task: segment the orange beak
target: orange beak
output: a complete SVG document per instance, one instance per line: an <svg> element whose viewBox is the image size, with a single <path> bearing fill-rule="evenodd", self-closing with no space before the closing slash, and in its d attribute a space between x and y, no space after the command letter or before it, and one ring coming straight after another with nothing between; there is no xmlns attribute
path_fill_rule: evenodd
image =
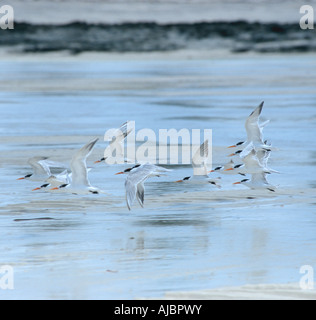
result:
<svg viewBox="0 0 316 320"><path fill-rule="evenodd" d="M178 180L174 182L177 182L175 183L183 182L183 180Z"/></svg>
<svg viewBox="0 0 316 320"><path fill-rule="evenodd" d="M234 168L228 168L226 169L223 170L226 171L234 170Z"/></svg>
<svg viewBox="0 0 316 320"><path fill-rule="evenodd" d="M17 180L22 180L26 178L24 177L20 177L22 178L18 178Z"/></svg>
<svg viewBox="0 0 316 320"><path fill-rule="evenodd" d="M238 146L235 145L233 145L228 147L226 148L233 148Z"/></svg>
<svg viewBox="0 0 316 320"><path fill-rule="evenodd" d="M122 172L115 173L115 175L124 174L123 170Z"/></svg>
<svg viewBox="0 0 316 320"><path fill-rule="evenodd" d="M55 188L51 188L50 190L58 190L60 188L57 187L53 187Z"/></svg>
<svg viewBox="0 0 316 320"><path fill-rule="evenodd" d="M232 184L241 184L241 182L235 182Z"/></svg>
<svg viewBox="0 0 316 320"><path fill-rule="evenodd" d="M94 164L99 163L102 161L98 160L94 162Z"/></svg>
<svg viewBox="0 0 316 320"><path fill-rule="evenodd" d="M32 190L33 191L40 190L42 188L39 187Z"/></svg>
<svg viewBox="0 0 316 320"><path fill-rule="evenodd" d="M233 156L237 155L235 154L237 153L233 153L229 155L228 156L228 157Z"/></svg>
<svg viewBox="0 0 316 320"><path fill-rule="evenodd" d="M214 172L214 170L210 170L210 171L207 172L209 173Z"/></svg>

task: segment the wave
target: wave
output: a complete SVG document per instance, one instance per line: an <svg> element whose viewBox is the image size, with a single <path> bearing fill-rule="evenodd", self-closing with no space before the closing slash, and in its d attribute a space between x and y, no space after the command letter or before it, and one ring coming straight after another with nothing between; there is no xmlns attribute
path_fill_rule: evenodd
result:
<svg viewBox="0 0 316 320"><path fill-rule="evenodd" d="M62 25L21 23L16 22L13 30L2 30L0 40L0 47L8 47L12 50L23 52L41 52L62 51L66 50L74 54L91 51L104 52L138 52L165 51L189 49L203 50L226 49L234 53L251 51L264 53L269 52L307 52L316 51L316 39L314 30L302 30L297 23L289 24L237 21L235 22L209 22L168 24L148 23L96 24L81 22L75 22Z"/></svg>

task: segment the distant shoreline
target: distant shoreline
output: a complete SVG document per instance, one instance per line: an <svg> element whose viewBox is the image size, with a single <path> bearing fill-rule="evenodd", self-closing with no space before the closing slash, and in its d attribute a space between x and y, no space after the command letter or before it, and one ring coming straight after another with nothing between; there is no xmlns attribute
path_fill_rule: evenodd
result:
<svg viewBox="0 0 316 320"><path fill-rule="evenodd" d="M260 53L271 53L316 52L316 41L313 30L303 30L295 23L266 23L240 21L222 22L216 21L212 22L178 23L161 24L156 22L138 23L95 23L79 22L67 23L59 25L46 23L40 24L15 22L14 30L6 30L2 32L0 39L0 48L9 47L11 52L24 53L40 53L66 51L74 55L86 52L116 52L121 53L132 52L136 53L151 52L169 52L181 50L202 51L216 51L221 50L233 53L255 52Z"/></svg>

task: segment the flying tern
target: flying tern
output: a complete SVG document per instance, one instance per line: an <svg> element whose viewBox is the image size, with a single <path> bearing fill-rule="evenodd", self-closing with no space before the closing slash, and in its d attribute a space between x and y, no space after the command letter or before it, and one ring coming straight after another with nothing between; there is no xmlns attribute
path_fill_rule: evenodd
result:
<svg viewBox="0 0 316 320"><path fill-rule="evenodd" d="M23 179L34 181L43 181L49 177L51 176L51 172L50 168L54 167L55 168L64 168L68 167L61 163L49 160L48 161L48 157L45 157L38 156L31 158L28 160L28 164L32 167L33 171L33 173L32 174L28 174L23 177L16 179L19 180L25 180Z"/></svg>
<svg viewBox="0 0 316 320"><path fill-rule="evenodd" d="M158 177L172 171L153 164L147 163L145 164L138 164L121 172L116 174L127 174L127 177L125 181L126 201L127 206L130 211L131 207L136 198L137 199L142 208L144 204L144 195L145 191L144 184L147 179L151 177Z"/></svg>
<svg viewBox="0 0 316 320"><path fill-rule="evenodd" d="M62 185L71 183L71 178L72 174L70 173L69 175L68 170L65 170L65 171L57 175L52 175L44 181L46 182L40 186L32 190L33 191L44 189L46 190L50 187L51 188L56 188Z"/></svg>
<svg viewBox="0 0 316 320"><path fill-rule="evenodd" d="M250 188L251 189L266 189L270 191L275 192L276 187L272 185L267 181L265 173L257 173L251 175L251 179L244 179L240 181L233 183L234 184L242 184Z"/></svg>
<svg viewBox="0 0 316 320"><path fill-rule="evenodd" d="M225 169L225 171L231 171L237 174L243 174L268 173L279 173L278 171L268 168L267 164L270 152L263 149L259 149L258 151L255 151L254 147L252 142L240 153L240 157L244 164L239 164L234 166L230 168Z"/></svg>
<svg viewBox="0 0 316 320"><path fill-rule="evenodd" d="M116 163L124 162L128 162L128 161L124 156L124 148L123 143L125 139L133 130L134 129L129 127L130 121L128 121L123 124L117 129L114 130L108 147L110 149L106 149L106 152L110 153L109 154L109 156L104 155L101 159L94 162L95 163L99 163L106 160L110 157L114 157L112 155L114 151L115 153L115 159Z"/></svg>
<svg viewBox="0 0 316 320"><path fill-rule="evenodd" d="M259 123L259 118L262 111L263 106L264 102L261 102L259 106L254 110L252 112L247 118L245 123L245 127L247 136L247 140L245 141L241 141L237 143L234 145L227 147L229 148L245 146L252 142L256 150L262 148L268 148L263 139L263 128L268 124L270 120L264 121L266 122Z"/></svg>
<svg viewBox="0 0 316 320"><path fill-rule="evenodd" d="M219 181L220 183L220 178L214 179L209 177L208 172L209 174L209 171L207 167L207 162L209 154L209 144L208 140L205 140L200 146L197 150L192 158L193 175L185 177L180 180L175 181L178 182L188 182L196 184L202 184L209 183L214 185L220 188Z"/></svg>
<svg viewBox="0 0 316 320"><path fill-rule="evenodd" d="M221 173L222 174L231 174L231 171L228 171L227 169L235 167L233 166L235 165L233 160L232 159L224 165L222 166L218 166L214 168L215 169L209 171L208 173L217 172Z"/></svg>
<svg viewBox="0 0 316 320"><path fill-rule="evenodd" d="M105 192L95 187L91 186L90 182L88 178L88 171L86 163L87 158L91 153L93 148L98 140L99 139L95 139L85 145L73 155L70 166L71 172L71 182L63 184L57 187L52 188L49 190L58 190L71 193L78 194L90 194L90 193L94 194L105 193Z"/></svg>

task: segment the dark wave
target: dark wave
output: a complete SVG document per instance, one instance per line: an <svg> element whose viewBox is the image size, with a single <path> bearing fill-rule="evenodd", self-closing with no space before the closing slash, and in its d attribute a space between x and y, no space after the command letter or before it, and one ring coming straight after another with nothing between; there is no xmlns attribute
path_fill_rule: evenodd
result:
<svg viewBox="0 0 316 320"><path fill-rule="evenodd" d="M185 49L209 50L216 49L226 49L232 52L245 52L249 51L262 52L307 52L316 50L316 39L314 30L301 30L299 24L257 23L252 23L244 21L234 22L210 22L174 24L140 23L106 24L91 24L80 22L75 22L63 25L43 25L24 23L15 23L14 30L0 30L0 46L6 47L23 52L46 52L67 50L74 54L88 51L111 52L138 52L165 51Z"/></svg>

